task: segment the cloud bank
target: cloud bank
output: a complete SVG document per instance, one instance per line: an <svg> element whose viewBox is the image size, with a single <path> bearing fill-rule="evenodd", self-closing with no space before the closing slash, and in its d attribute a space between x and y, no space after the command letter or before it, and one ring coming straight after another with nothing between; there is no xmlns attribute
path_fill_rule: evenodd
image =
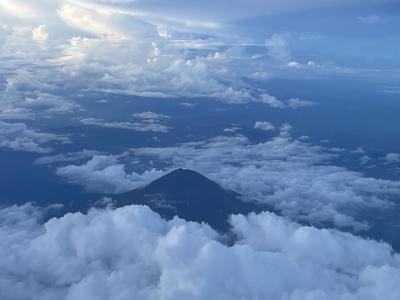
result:
<svg viewBox="0 0 400 300"><path fill-rule="evenodd" d="M247 216L233 216L231 222L233 231L239 238L231 247L223 244L220 237L208 225L189 222L176 218L168 222L145 206L130 206L114 210L92 210L86 215L78 214L68 214L59 219L53 219L42 225L36 220L40 218L40 212L29 204L21 207L11 207L0 210L0 298L9 300L20 299L86 299L120 300L129 299L269 299L295 300L306 299L344 299L349 300L396 299L400 297L398 286L400 282L400 258L385 244L363 239L341 232L297 225L270 213Z"/></svg>
<svg viewBox="0 0 400 300"><path fill-rule="evenodd" d="M224 26L212 21L193 19L189 21L182 16L174 16L175 9L170 11L158 1L146 2L142 1L126 2L60 0L56 1L39 0L30 5L17 1L11 4L3 0L0 4L5 7L3 14L9 15L0 31L0 61L3 65L1 73L5 83L3 88L5 92L0 105L0 118L34 118L38 112L55 113L66 113L80 109L79 103L64 98L60 95L92 92L113 93L149 97L209 97L233 103L243 103L253 101L265 103L276 108L297 108L312 105L311 101L294 98L287 101L267 97L264 85L276 67L290 69L286 65L291 57L285 37L278 34L272 35L265 44L256 45L257 53L250 55L246 49L252 45L247 36L230 38ZM18 8L33 17L22 22L13 12L18 12ZM178 2L169 3L168 8L176 4L182 12L190 7ZM255 1L259 11L265 4L268 8L276 4ZM249 79L258 81L257 89L247 83ZM249 4L239 1L235 6L248 8ZM210 5L201 5L203 11L211 12ZM215 6L228 4L223 1ZM157 14L157 7L164 11ZM143 9L134 9L143 5Z"/></svg>
<svg viewBox="0 0 400 300"><path fill-rule="evenodd" d="M175 147L131 149L132 157L140 157L153 163L158 161L170 168L187 168L196 170L212 179L224 187L235 191L253 200L271 205L281 213L292 218L317 224L329 222L339 227L350 227L356 230L368 229L368 224L357 216L357 211L362 208L374 208L380 210L389 209L400 194L400 182L373 178L366 178L362 174L332 164L331 160L339 154L333 149L331 150L295 139L291 136L290 126L286 125L281 128L280 135L266 142L255 144L250 142L245 136L239 135L217 137L206 141L187 143Z"/></svg>
<svg viewBox="0 0 400 300"><path fill-rule="evenodd" d="M158 148L135 148L118 156L108 155L96 156L81 165L68 165L58 168L57 174L71 182L82 186L88 190L96 192L120 193L125 192L147 183L175 168L184 168L196 170L226 188L239 193L250 200L257 201L270 205L281 214L297 221L308 222L317 225L331 224L336 227L357 230L368 230L369 225L358 212L363 209L371 209L383 211L392 207L400 193L400 182L366 177L362 174L332 164L331 160L338 156L337 150L317 146L292 137L289 124L280 127L280 134L268 141L256 144L252 143L244 135L219 136L205 141L185 143L177 146ZM125 164L134 170L132 174L125 171ZM154 170L154 165L164 166L162 170Z"/></svg>

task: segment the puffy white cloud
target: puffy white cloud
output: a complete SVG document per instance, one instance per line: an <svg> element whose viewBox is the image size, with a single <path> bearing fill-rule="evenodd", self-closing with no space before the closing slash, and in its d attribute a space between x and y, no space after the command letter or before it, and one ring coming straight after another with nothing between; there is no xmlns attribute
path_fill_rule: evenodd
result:
<svg viewBox="0 0 400 300"><path fill-rule="evenodd" d="M95 91L143 96L174 97L210 97L234 103L242 103L252 101L260 101L263 97L258 89L253 89L242 79L249 78L265 81L266 65L262 55L258 58L245 54L237 44L248 43L247 38L235 38L234 44L210 22L192 21L180 18L169 18L155 12L138 10L118 2L79 1L67 0L52 3L46 0L40 0L35 8L39 12L46 6L68 24L80 29L79 34L75 31L69 31L61 21L56 22L45 13L46 18L50 23L19 26L15 25L1 48L0 61L4 61L8 66L6 74L7 90L29 93L44 93L58 95L68 90L81 91ZM270 52L279 47L279 35L274 35L268 45ZM145 4L139 1L130 4L134 6ZM26 40L33 38L37 43L27 43ZM29 96L22 94L20 98ZM282 108L291 106L284 104ZM18 97L14 95L15 102ZM16 71L15 65L19 66Z"/></svg>
<svg viewBox="0 0 400 300"><path fill-rule="evenodd" d="M167 42L159 41L155 44L158 38L147 38L140 41L110 37L99 37L91 38L75 37L70 40L68 44L64 45L62 53L53 61L58 67L58 73L52 78L46 77L47 82L61 82L63 77L67 76L69 84L77 89L90 90L141 96L174 97L192 97L207 96L231 102L239 102L258 101L257 96L252 95L248 89L242 84L237 76L231 76L225 71L221 73L221 69L225 68L226 61L217 63L209 60L208 56L192 56L190 51L180 52L179 49Z"/></svg>
<svg viewBox="0 0 400 300"><path fill-rule="evenodd" d="M272 96L268 94L262 94L261 98L261 102L265 103L269 105L274 108L285 108L286 106L286 104L282 101L278 99L274 96Z"/></svg>
<svg viewBox="0 0 400 300"><path fill-rule="evenodd" d="M0 148L8 148L17 151L22 151L42 153L47 153L52 151L51 147L48 146L49 143L54 142L69 143L70 141L67 137L54 134L37 131L29 128L26 124L22 123L9 123L0 121Z"/></svg>
<svg viewBox="0 0 400 300"><path fill-rule="evenodd" d="M2 14L8 16L5 20L14 29L0 49L0 60L4 63L8 85L16 90L32 91L58 94L66 90L81 91L97 91L144 96L175 97L212 97L231 102L240 103L251 101L261 101L264 96L261 89L249 87L244 78L265 82L272 76L293 76L287 65L293 66L287 39L283 34L273 34L254 55L247 53L246 47L253 45L247 36L232 38L231 32L227 32L227 20L235 19L235 10L240 18L249 15L269 14L328 5L347 5L350 1L328 1L323 4L315 0L305 0L294 3L288 0L278 4L272 1L238 1L230 4L223 0L207 3L172 1L167 7L159 1L116 1L36 0L29 4L19 0L12 1L2 0L0 5L3 9ZM304 76L324 76L328 74L337 73L355 76L359 72L373 74L364 70L353 71L347 68L331 67L296 63ZM306 102L287 103L283 104L273 100L275 107L306 107ZM8 20L13 15L21 19L13 23ZM220 7L230 6L229 14ZM33 37L37 42L26 42Z"/></svg>
<svg viewBox="0 0 400 300"><path fill-rule="evenodd" d="M256 122L254 126L255 129L258 129L266 131L270 131L275 129L274 125L269 122L262 122L258 121L260 122Z"/></svg>
<svg viewBox="0 0 400 300"><path fill-rule="evenodd" d="M317 224L328 222L340 227L351 227L356 230L368 229L368 225L356 211L362 208L388 209L400 192L400 182L365 177L360 173L351 171L345 168L332 165L331 159L340 154L334 149L330 149L317 146L292 138L290 132L290 126L282 126L280 136L262 143L253 144L245 136L237 135L228 137L220 136L207 141L187 143L175 147L155 148L142 148L130 150L134 158L142 157L152 163L159 161L170 168L182 167L196 170L220 184L224 187L240 193L254 200L269 204L282 214L297 220L307 221Z"/></svg>
<svg viewBox="0 0 400 300"><path fill-rule="evenodd" d="M400 182L365 177L360 173L330 164L331 160L343 152L314 145L292 138L290 125L286 124L281 127L279 136L263 143L253 144L243 135L221 136L206 141L186 143L172 147L132 149L120 156L97 156L82 165L71 165L59 168L57 174L92 191L113 193L124 192L150 182L170 170L179 167L197 170L226 188L237 192L252 200L268 204L280 213L293 219L319 225L331 224L338 227L347 228L357 231L369 229L369 224L357 212L361 209L389 209L393 205L392 201L400 195ZM134 171L131 175L125 171L123 163L117 161L120 157L125 162L129 162ZM152 168L157 162L165 166L164 171L157 171ZM135 173L146 169L150 171L141 175Z"/></svg>
<svg viewBox="0 0 400 300"><path fill-rule="evenodd" d="M388 245L332 230L317 229L313 227L300 226L269 213L247 216L233 216L231 223L238 239L231 247L221 243L221 238L208 226L184 221L177 218L167 222L147 207L131 206L113 210L92 210L86 215L78 214L68 214L59 219L53 219L42 225L36 220L41 217L37 210L28 204L22 207L12 207L0 210L0 298L9 300L20 299L86 299L230 299L299 299L361 299L365 300L382 299L396 299L400 296L398 286L400 282L400 259Z"/></svg>
<svg viewBox="0 0 400 300"><path fill-rule="evenodd" d="M303 100L297 98L293 98L286 101L285 101L278 99L274 96L270 95L266 93L261 94L261 98L260 102L265 103L269 105L274 108L281 108L279 109L287 108L296 109L300 108L314 105L315 104L311 101Z"/></svg>
<svg viewBox="0 0 400 300"><path fill-rule="evenodd" d="M122 193L145 185L158 178L164 174L165 172L153 169L146 171L141 174L134 172L130 174L126 173L124 165L118 162L118 158L113 156L98 155L94 155L91 159L82 165L70 165L58 168L56 172L59 176L65 177L69 182L84 186L88 191L92 191L104 193Z"/></svg>

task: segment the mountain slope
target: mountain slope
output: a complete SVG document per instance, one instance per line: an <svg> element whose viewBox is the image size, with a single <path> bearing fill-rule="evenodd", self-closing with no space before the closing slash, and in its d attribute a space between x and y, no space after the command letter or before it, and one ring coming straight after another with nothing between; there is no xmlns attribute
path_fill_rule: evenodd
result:
<svg viewBox="0 0 400 300"><path fill-rule="evenodd" d="M176 169L151 183L147 186L141 189L137 189L121 194L112 196L118 207L135 204L147 205L165 218L171 218L176 215L189 221L206 222L215 229L221 231L226 231L229 227L228 219L229 215L241 213L244 214L255 211L256 212L261 210L258 206L253 203L247 202L240 200L240 195L234 192L225 190L217 184L204 176L192 170L180 169Z"/></svg>

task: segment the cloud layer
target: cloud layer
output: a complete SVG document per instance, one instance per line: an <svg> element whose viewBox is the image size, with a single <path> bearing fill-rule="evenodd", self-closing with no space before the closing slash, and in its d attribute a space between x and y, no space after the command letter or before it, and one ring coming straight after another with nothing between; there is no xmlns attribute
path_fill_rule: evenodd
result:
<svg viewBox="0 0 400 300"><path fill-rule="evenodd" d="M157 1L149 3L143 1L125 2L60 0L52 3L45 0L37 1L30 6L19 1L12 4L2 1L3 13L9 16L0 30L0 61L4 66L0 74L4 79L4 93L0 107L0 118L34 118L37 112L56 113L65 113L80 109L80 104L60 96L66 93L85 93L89 92L118 93L147 97L210 97L233 103L243 103L251 101L263 102L276 108L297 108L312 105L312 101L297 99L281 100L267 94L264 85L276 67L290 70L286 65L291 57L285 37L278 34L272 35L265 44L255 44L256 53L251 55L247 49L253 45L247 36L230 38L222 25L211 21L194 20L189 21L182 16L173 16L175 11L168 8L177 5L182 12L191 7L178 1L170 4L166 7ZM275 7L273 2L253 1L258 11L263 7ZM26 10L25 16L32 16L21 23L18 12ZM248 84L248 80L257 81L259 86L255 88ZM235 6L248 8L249 4L239 1ZM209 5L201 5L204 12L211 12ZM224 0L214 6L226 5ZM157 6L163 11L157 14ZM133 8L143 6L143 10Z"/></svg>
<svg viewBox="0 0 400 300"><path fill-rule="evenodd" d="M41 212L29 205L13 207L0 210L0 297L7 300L22 299L83 299L87 300L94 299L183 299L280 299L284 300L317 299L363 299L396 299L400 296L398 286L400 282L400 259L388 245L331 230L300 226L269 213L245 217L240 215L232 217L232 230L238 237L238 241L229 247L221 242L221 238L210 227L177 219L166 221L146 207L131 206L113 210L93 210L87 215L69 214L59 219L53 219L42 225L37 221Z"/></svg>
<svg viewBox="0 0 400 300"><path fill-rule="evenodd" d="M71 182L81 185L91 191L114 193L124 192L147 183L175 168L186 168L198 171L226 188L237 192L249 199L270 205L282 214L296 220L318 225L331 224L338 227L356 230L365 230L369 228L368 224L358 212L362 209L386 210L393 206L400 193L400 182L366 177L362 174L332 164L331 160L337 157L337 149L324 148L292 138L289 125L284 125L280 130L280 135L265 142L256 144L252 143L243 135L221 136L201 142L186 143L172 147L132 149L118 156L95 156L84 164L59 167L57 173ZM125 172L125 163L133 169L133 173ZM153 165L164 166L164 170L155 170Z"/></svg>

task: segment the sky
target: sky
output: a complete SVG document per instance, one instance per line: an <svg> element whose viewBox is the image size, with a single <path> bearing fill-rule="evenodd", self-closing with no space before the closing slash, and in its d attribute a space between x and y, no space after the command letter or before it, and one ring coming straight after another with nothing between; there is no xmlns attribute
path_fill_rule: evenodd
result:
<svg viewBox="0 0 400 300"><path fill-rule="evenodd" d="M0 299L291 299L400 299L400 221L400 148L398 118L400 111L400 2L396 0L216 0L212 1L174 0L0 0ZM95 208L86 211L88 204L104 200L103 195L117 194L141 187L177 168L194 169L225 188L241 194L244 199L268 205L274 211L231 217L232 232L238 239L231 245L209 226L180 219L165 220L147 207L138 206Z"/></svg>

